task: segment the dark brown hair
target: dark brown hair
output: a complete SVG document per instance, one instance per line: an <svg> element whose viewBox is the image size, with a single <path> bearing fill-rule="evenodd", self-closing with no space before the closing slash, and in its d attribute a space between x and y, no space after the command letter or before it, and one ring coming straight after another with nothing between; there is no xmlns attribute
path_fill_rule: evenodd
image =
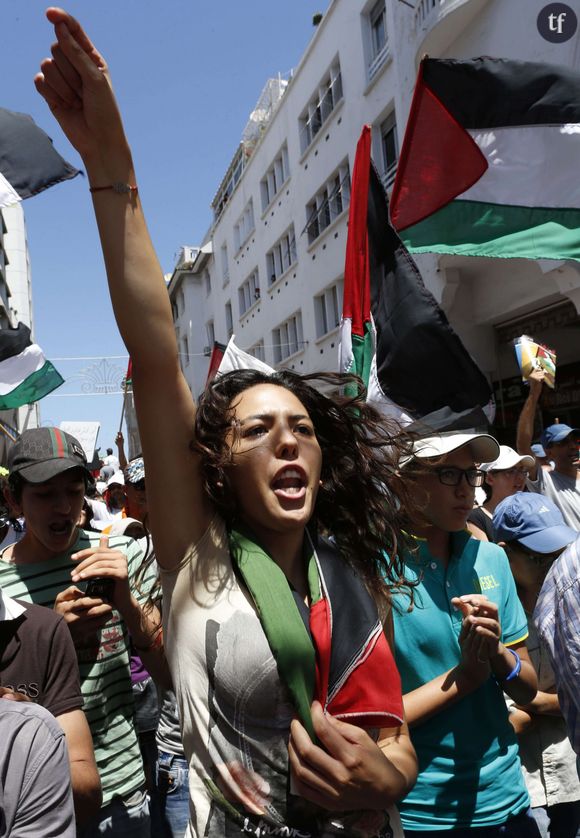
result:
<svg viewBox="0 0 580 838"><path fill-rule="evenodd" d="M231 462L231 434L237 397L248 388L261 384L280 386L292 392L305 407L312 421L322 453L321 486L318 493L314 516L308 527L317 533L323 530L331 534L341 555L359 574L373 593L384 596L390 587L406 586L403 562L399 555L408 538L400 531L398 510L410 507L411 499L403 482L396 477L400 454L409 454L411 444L398 425L387 420L365 401L366 392L360 378L333 373L302 375L286 370L269 374L253 370L239 370L220 376L202 395L197 412L192 450L200 456L205 490L229 527L234 524L239 514L237 498L229 486L228 469ZM315 384L333 392L329 395L316 388Z"/></svg>

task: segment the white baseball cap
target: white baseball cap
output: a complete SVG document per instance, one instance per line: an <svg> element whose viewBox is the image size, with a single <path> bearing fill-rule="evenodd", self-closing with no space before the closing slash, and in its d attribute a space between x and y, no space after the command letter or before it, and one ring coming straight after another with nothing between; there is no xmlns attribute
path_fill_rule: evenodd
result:
<svg viewBox="0 0 580 838"><path fill-rule="evenodd" d="M125 480L124 475L122 471L117 471L108 479L107 483L107 487L109 487L113 484L119 484L125 486Z"/></svg>
<svg viewBox="0 0 580 838"><path fill-rule="evenodd" d="M466 445L470 446L475 462L487 462L498 457L500 449L499 445L495 438L488 434L472 432L464 432L450 431L431 436L418 439L414 442L412 458L423 459L442 457ZM406 458L407 463L411 458Z"/></svg>
<svg viewBox="0 0 580 838"><path fill-rule="evenodd" d="M480 469L484 471L499 471L513 468L517 465L521 465L528 468L532 468L535 464L535 459L529 455L519 455L515 450L510 447L505 445L501 445L498 458L490 462L485 462L480 465Z"/></svg>

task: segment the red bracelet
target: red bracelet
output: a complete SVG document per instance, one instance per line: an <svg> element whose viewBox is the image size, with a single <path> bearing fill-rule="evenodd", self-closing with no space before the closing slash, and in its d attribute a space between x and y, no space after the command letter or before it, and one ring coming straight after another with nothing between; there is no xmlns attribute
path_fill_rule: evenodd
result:
<svg viewBox="0 0 580 838"><path fill-rule="evenodd" d="M118 194L124 194L137 193L138 189L137 185L133 185L121 182L114 182L114 183L106 186L90 187L89 190L91 194L100 191L111 190Z"/></svg>

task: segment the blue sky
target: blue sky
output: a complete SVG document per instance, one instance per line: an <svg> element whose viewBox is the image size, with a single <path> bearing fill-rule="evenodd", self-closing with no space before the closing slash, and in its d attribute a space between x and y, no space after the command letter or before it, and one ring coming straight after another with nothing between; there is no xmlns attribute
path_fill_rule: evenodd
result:
<svg viewBox="0 0 580 838"><path fill-rule="evenodd" d="M192 0L76 0L65 7L78 18L108 62L134 154L139 187L153 239L164 271L171 272L179 246L199 244L211 220L209 205L239 141L244 126L267 78L295 67L313 33L312 15L327 8L329 0L234 0L217 3ZM102 450L113 443L121 412L121 396L63 397L60 393L79 393L88 381L100 382L104 368L94 360L76 361L54 359L120 357L107 362L106 373L125 372L126 354L113 319L86 180L79 177L24 202L30 250L36 339L69 383L41 402L41 422L58 424L63 420L96 420L102 423L99 440ZM48 3L35 0L2 0L1 107L28 113L52 138L58 151L81 169L79 157L65 139L31 82L42 58L49 55L53 31L43 15Z"/></svg>

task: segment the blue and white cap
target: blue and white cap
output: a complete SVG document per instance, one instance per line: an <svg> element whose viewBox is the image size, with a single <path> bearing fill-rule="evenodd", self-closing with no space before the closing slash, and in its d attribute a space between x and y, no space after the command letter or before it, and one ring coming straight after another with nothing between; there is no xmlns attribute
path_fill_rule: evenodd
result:
<svg viewBox="0 0 580 838"><path fill-rule="evenodd" d="M535 553L548 554L561 550L577 539L578 533L566 525L560 511L550 499L541 494L530 492L519 492L506 498L498 504L493 515L494 541L499 542L508 542L517 541L525 548Z"/></svg>

